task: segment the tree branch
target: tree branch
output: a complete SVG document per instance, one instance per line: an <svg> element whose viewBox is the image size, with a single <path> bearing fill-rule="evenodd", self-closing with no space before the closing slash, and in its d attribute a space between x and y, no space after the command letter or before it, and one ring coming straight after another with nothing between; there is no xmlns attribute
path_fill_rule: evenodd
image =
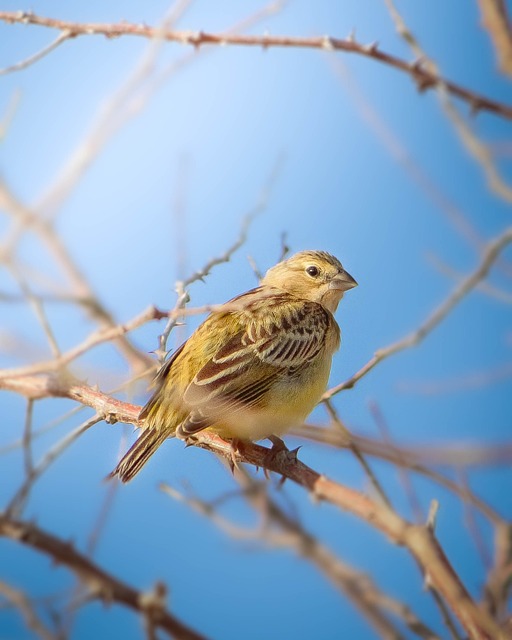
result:
<svg viewBox="0 0 512 640"><path fill-rule="evenodd" d="M57 29L68 32L70 38L88 35L103 35L109 38L124 36L134 36L159 39L199 48L204 45L230 45L269 48L273 47L288 48L305 48L329 51L342 51L367 57L392 67L407 74L414 80L421 91L443 85L453 95L465 101L470 105L473 112L484 110L512 120L512 106L493 100L439 76L425 68L417 61L409 62L378 49L378 43L364 44L356 42L352 36L343 39L326 36L319 37L259 36L232 34L215 34L202 32L167 30L134 23L79 23L41 16L22 11L14 12L0 11L0 20L9 23L28 24Z"/></svg>
<svg viewBox="0 0 512 640"><path fill-rule="evenodd" d="M89 588L91 597L109 602L113 601L126 606L146 616L151 618L152 624L165 631L171 636L179 640L205 640L204 636L186 626L166 609L163 601L165 593L164 585L156 585L154 592L146 593L139 592L105 571L74 548L72 544L64 542L58 538L32 524L7 518L0 514L0 536L8 538L37 550L49 556L57 562L63 564L75 573Z"/></svg>
<svg viewBox="0 0 512 640"><path fill-rule="evenodd" d="M512 227L508 227L499 237L488 243L483 252L481 262L472 273L458 283L456 287L444 302L431 313L418 329L401 339L376 351L373 357L358 371L350 378L326 391L322 398L325 402L341 391L355 387L356 383L374 368L381 361L401 351L418 345L431 331L437 327L459 302L481 282L487 275L499 254L512 242Z"/></svg>

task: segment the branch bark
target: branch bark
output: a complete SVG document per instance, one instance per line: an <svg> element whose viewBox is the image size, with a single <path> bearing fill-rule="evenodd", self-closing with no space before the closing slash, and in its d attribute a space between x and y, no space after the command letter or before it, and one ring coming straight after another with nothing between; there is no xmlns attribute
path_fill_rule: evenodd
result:
<svg viewBox="0 0 512 640"><path fill-rule="evenodd" d="M152 624L166 632L172 637L178 640L206 640L204 636L186 626L169 612L164 605L165 588L158 584L153 592L143 593L136 590L105 571L74 548L72 544L63 541L33 524L8 518L0 514L0 535L37 550L49 556L57 562L64 565L74 572L89 588L92 597L109 602L113 601L123 605L151 619Z"/></svg>
<svg viewBox="0 0 512 640"><path fill-rule="evenodd" d="M381 50L376 42L365 45L355 41L352 35L344 39L327 36L318 37L264 36L243 35L228 33L216 34L199 31L189 31L167 30L142 24L124 23L79 23L36 15L30 12L14 12L0 11L0 20L9 23L28 24L57 29L70 34L70 38L82 36L103 35L109 38L124 36L134 36L157 39L192 46L197 49L205 45L230 45L267 48L306 48L327 51L342 51L367 57L388 65L408 75L414 80L421 91L442 86L453 95L463 100L469 104L473 112L488 111L508 119L512 119L512 106L494 100L441 77L422 66L420 61L409 62Z"/></svg>

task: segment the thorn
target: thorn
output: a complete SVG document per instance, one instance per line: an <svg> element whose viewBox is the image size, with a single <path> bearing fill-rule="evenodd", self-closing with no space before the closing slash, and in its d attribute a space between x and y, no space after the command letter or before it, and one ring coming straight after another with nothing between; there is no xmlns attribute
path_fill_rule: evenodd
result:
<svg viewBox="0 0 512 640"><path fill-rule="evenodd" d="M371 43L363 46L363 50L367 53L371 55L375 53L378 49L378 41L375 41Z"/></svg>
<svg viewBox="0 0 512 640"><path fill-rule="evenodd" d="M431 502L427 518L426 526L429 531L434 532L436 523L437 515L439 507L439 502L434 498Z"/></svg>
<svg viewBox="0 0 512 640"><path fill-rule="evenodd" d="M300 445L294 449L289 451L290 457L294 462L297 462L298 458L298 453L299 451L302 447L302 445Z"/></svg>
<svg viewBox="0 0 512 640"><path fill-rule="evenodd" d="M421 72L424 70L423 66L425 62L425 56L420 56L410 63L410 69L414 72Z"/></svg>
<svg viewBox="0 0 512 640"><path fill-rule="evenodd" d="M333 41L331 37L327 35L324 35L322 39L322 47L323 49L333 51L335 48L333 44Z"/></svg>
<svg viewBox="0 0 512 640"><path fill-rule="evenodd" d="M355 42L356 36L356 31L354 27L353 27L349 33L346 39L348 42L353 43Z"/></svg>
<svg viewBox="0 0 512 640"><path fill-rule="evenodd" d="M470 113L473 117L478 115L482 108L482 102L476 98L472 98L470 102Z"/></svg>
<svg viewBox="0 0 512 640"><path fill-rule="evenodd" d="M189 43L194 46L195 50L197 51L199 50L202 43L204 37L204 33L201 31L199 31L194 34L191 34L188 39Z"/></svg>

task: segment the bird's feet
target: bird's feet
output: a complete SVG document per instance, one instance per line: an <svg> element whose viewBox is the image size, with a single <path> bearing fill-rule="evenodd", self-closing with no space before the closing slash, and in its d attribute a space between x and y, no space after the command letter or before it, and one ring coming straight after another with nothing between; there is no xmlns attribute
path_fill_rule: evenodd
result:
<svg viewBox="0 0 512 640"><path fill-rule="evenodd" d="M239 468L239 456L243 454L244 448L244 440L237 438L233 438L228 441L230 445L230 458L229 456L228 461L232 474L236 473L235 472L235 468L237 471Z"/></svg>

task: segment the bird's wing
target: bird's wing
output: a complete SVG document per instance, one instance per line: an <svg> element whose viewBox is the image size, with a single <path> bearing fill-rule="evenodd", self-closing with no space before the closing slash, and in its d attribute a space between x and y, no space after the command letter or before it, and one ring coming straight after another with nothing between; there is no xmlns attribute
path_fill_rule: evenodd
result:
<svg viewBox="0 0 512 640"><path fill-rule="evenodd" d="M222 345L213 356L198 372L186 390L184 400L192 409L190 418L186 425L182 425L181 430L184 435L192 434L208 426L208 418L217 417L259 405L277 379L296 373L315 359L323 347L331 320L329 314L318 304L287 297L282 299L274 296L241 315L242 328Z"/></svg>
<svg viewBox="0 0 512 640"><path fill-rule="evenodd" d="M152 386L156 389L147 403L142 409L139 415L139 419L143 419L147 417L154 405L160 401L159 394L158 393L165 383L168 373L175 361L184 349L186 343L183 343L162 365L158 371L153 381Z"/></svg>

